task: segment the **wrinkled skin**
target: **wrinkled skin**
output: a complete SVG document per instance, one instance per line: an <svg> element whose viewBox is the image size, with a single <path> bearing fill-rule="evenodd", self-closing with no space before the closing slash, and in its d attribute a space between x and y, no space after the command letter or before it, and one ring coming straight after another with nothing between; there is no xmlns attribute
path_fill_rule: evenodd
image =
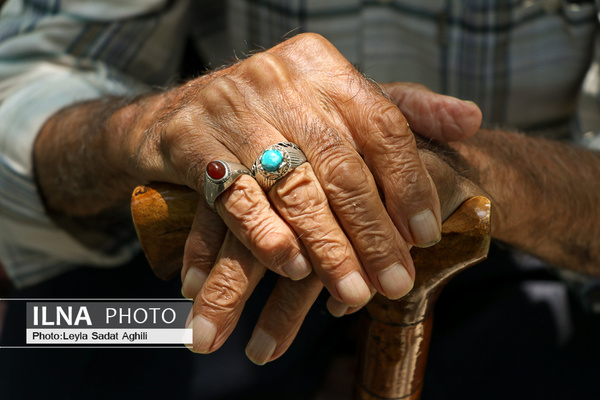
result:
<svg viewBox="0 0 600 400"><path fill-rule="evenodd" d="M216 209L231 233L223 248L246 247L259 264L295 281L310 276L315 283L305 297L311 301L318 293L316 282L322 282L337 302L353 308L364 305L376 290L389 298L399 298L411 289L415 271L409 252L410 245L429 246L440 239L441 214L437 192L416 148L414 136L402 112L380 89L357 72L332 45L319 35L301 35L235 65L191 82L172 93L173 100L159 111L160 118L144 130L143 140L137 150L137 166L147 174L145 179L183 183L202 192L204 166L215 159L239 162L250 167L262 150L275 142L295 142L306 154L308 162L295 169L266 193L249 177L243 176L217 200ZM217 255L206 250L224 238L224 227L214 235L215 225L206 231L207 208L200 206L185 252L183 271L184 295L197 299L194 309L194 349L201 352L212 351L222 343L233 327L229 317L221 319L225 307L211 300L210 289L227 288L235 268L223 266L226 253L213 264ZM477 107L455 99L445 98L429 102L427 98L407 96L402 100L414 107L413 120L422 125L417 115L425 114L444 116L427 129L429 138L460 139L473 135L479 126L481 115ZM210 283L196 298L196 290L210 273L219 283ZM425 93L423 89L412 85L406 89L414 93ZM195 268L193 282L186 278L189 268ZM257 283L248 277L244 284L252 287ZM453 116L461 112L469 115L459 120ZM385 207L379 195L378 187L385 199Z"/></svg>
<svg viewBox="0 0 600 400"><path fill-rule="evenodd" d="M194 322L194 340L193 350L204 353L213 351L220 347L231 333L242 312L245 302L262 277L266 270L246 248L229 233L221 252L207 280L202 279L194 283L198 285L188 287L186 295L195 299L193 315L200 316L201 323ZM263 310L247 349L247 356L257 364L263 364L279 357L289 348L310 308L323 288L322 281L313 273L306 278L296 281L280 277ZM433 180L437 185L442 207L442 217L446 218L468 198L486 194L471 181L457 173L454 168L433 152L428 150L421 150L421 156ZM355 312L362 307L349 307L330 296L327 306L333 315L340 316ZM206 318L220 323L208 334L216 339L207 347L204 340L196 340L197 336L203 338L207 324L201 321ZM221 302L217 308L214 304L216 298Z"/></svg>
<svg viewBox="0 0 600 400"><path fill-rule="evenodd" d="M232 261L221 253L207 280L211 284L202 286L206 279L204 275L198 279L194 272L188 276L184 269L182 276L185 284L183 291L186 296L196 299L192 314L218 322L213 329L209 323L194 324L195 335L209 326L211 330L208 336L215 341L207 346L204 340L195 340L192 350L203 353L214 351L222 345L231 333L241 314L245 301L266 270L242 244L229 235L224 247L231 246L246 255L236 260L241 263L235 268L226 267ZM289 348L310 308L323 288L322 283L314 273L299 281L280 278L261 315L247 349L247 356L256 363L263 364L279 357ZM391 95L402 93L401 97L392 97L395 104L411 117L410 124L428 132L435 130L441 138L445 129L447 137L459 137L465 130L464 125L479 126L481 116L471 105L446 96L437 95L420 85L397 83L384 85ZM434 149L429 150L421 149L420 156L434 182L441 201L443 219L447 218L465 199L484 193L476 185L456 172L454 168L436 154ZM239 283L236 293L237 301L228 300L229 308L214 308L206 297L214 297L221 287L230 286L226 281ZM355 312L362 307L350 307L331 296L327 305L332 314L338 316ZM252 275L247 272L250 268L256 269ZM294 179L304 179L300 175ZM441 117L439 110L444 110Z"/></svg>
<svg viewBox="0 0 600 400"><path fill-rule="evenodd" d="M109 99L78 104L59 112L46 123L37 140L34 156L38 181L50 213L84 218L126 203L135 185L155 181L183 184L203 194L205 164L213 160L235 161L249 167L265 148L277 142L293 141L305 152L308 162L295 169L265 193L251 177L243 176L216 200L217 215L201 200L185 250L182 274L184 295L194 299L194 349L203 353L217 349L232 329L246 297L267 267L285 278L264 311L270 321L286 321L279 332L258 323L277 343L276 355L285 349L279 342L291 340L302 315L324 284L332 296L336 315L345 313L344 308L362 306L376 290L389 298L399 298L411 289L415 271L409 252L410 246L429 246L439 241L442 216L438 193L417 149L409 123L425 136L445 140L461 140L476 133L482 118L478 106L435 94L410 84L387 88L398 103L391 101L381 88L361 75L326 39L314 34L302 34L238 63L188 82L172 90L148 95L123 103ZM288 307L289 279L297 281L305 303Z"/></svg>

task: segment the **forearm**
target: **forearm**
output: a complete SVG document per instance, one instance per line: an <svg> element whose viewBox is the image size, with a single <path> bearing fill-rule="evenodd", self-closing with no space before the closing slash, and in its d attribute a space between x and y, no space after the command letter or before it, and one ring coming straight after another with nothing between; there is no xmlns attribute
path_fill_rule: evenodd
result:
<svg viewBox="0 0 600 400"><path fill-rule="evenodd" d="M90 216L121 205L127 205L132 191L136 185L145 183L136 172L134 161L135 146L131 142L139 139L141 126L147 122L139 120L156 114L152 112L162 105L158 96L144 96L134 99L111 97L73 105L60 111L47 121L36 140L34 150L34 165L37 182L49 213L53 215Z"/></svg>
<svg viewBox="0 0 600 400"><path fill-rule="evenodd" d="M600 275L600 179L600 154L564 143L507 132L485 130L466 141L452 144L465 158L477 173L473 178L492 197L494 204L492 232L494 238L533 254L555 265L591 274Z"/></svg>

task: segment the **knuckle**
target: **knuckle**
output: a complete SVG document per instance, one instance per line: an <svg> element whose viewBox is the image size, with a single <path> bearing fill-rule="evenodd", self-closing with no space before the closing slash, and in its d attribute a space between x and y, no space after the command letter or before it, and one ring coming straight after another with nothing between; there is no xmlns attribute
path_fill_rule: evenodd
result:
<svg viewBox="0 0 600 400"><path fill-rule="evenodd" d="M429 176L422 165L416 162L407 162L402 165L401 169L394 173L393 179L397 182L399 182L399 186L402 193L403 202L418 202L431 196L432 188Z"/></svg>
<svg viewBox="0 0 600 400"><path fill-rule="evenodd" d="M398 173L398 178L404 183L409 185L413 185L418 183L424 178L420 167L417 163L411 162L407 160L407 162L403 163L402 167Z"/></svg>
<svg viewBox="0 0 600 400"><path fill-rule="evenodd" d="M202 303L214 312L229 312L235 309L242 301L244 297L244 289L247 285L246 280L242 278L244 274L235 273L233 266L228 266L217 279L208 279L205 283L200 294Z"/></svg>
<svg viewBox="0 0 600 400"><path fill-rule="evenodd" d="M271 267L276 267L281 265L290 258L291 251L293 247L294 240L284 233L280 232L275 225L267 221L264 221L250 228L250 235L252 238L255 245L259 250L269 260L266 260Z"/></svg>
<svg viewBox="0 0 600 400"><path fill-rule="evenodd" d="M270 205L263 192L254 194L254 187L245 185L238 186L227 194L226 206L230 215L234 218L253 246L261 255L261 260L268 266L278 266L289 259L291 253L295 248L295 237L279 223L279 219L270 209Z"/></svg>
<svg viewBox="0 0 600 400"><path fill-rule="evenodd" d="M243 99L243 96L235 81L226 76L220 76L215 78L208 84L204 88L201 92L201 94L204 100L204 107L207 112L216 113L217 115L223 113L224 110L233 109L238 106Z"/></svg>
<svg viewBox="0 0 600 400"><path fill-rule="evenodd" d="M296 36L297 39L302 41L319 45L327 44L330 42L321 35L317 33L309 32L305 33L303 33Z"/></svg>
<svg viewBox="0 0 600 400"><path fill-rule="evenodd" d="M375 223L370 223L362 226L358 231L355 240L355 247L361 250L361 258L371 266L378 266L385 267L389 265L388 258L397 253L396 248L393 246L397 243L393 240L394 235L388 232L385 232L375 226Z"/></svg>
<svg viewBox="0 0 600 400"><path fill-rule="evenodd" d="M407 120L403 113L393 104L385 99L380 99L371 106L367 113L368 126L371 131L369 135L369 140L365 142L365 150L370 153L381 154L385 157L392 158L407 152L415 156L417 151L416 141L412 132L410 131Z"/></svg>
<svg viewBox="0 0 600 400"><path fill-rule="evenodd" d="M262 52L252 56L245 61L245 72L251 76L253 83L257 83L261 85L265 85L269 87L275 86L286 86L290 80L290 72L284 60L277 55L270 52Z"/></svg>
<svg viewBox="0 0 600 400"><path fill-rule="evenodd" d="M223 203L227 209L229 214L239 220L244 220L254 218L256 214L266 212L269 206L263 192L249 179L238 179L233 184L226 192L222 194L224 200Z"/></svg>
<svg viewBox="0 0 600 400"><path fill-rule="evenodd" d="M275 326L280 327L289 326L303 320L304 316L303 310L299 307L295 307L295 304L303 300L292 292L288 292L287 296L272 296L269 302L269 313L270 319L269 323Z"/></svg>
<svg viewBox="0 0 600 400"><path fill-rule="evenodd" d="M349 63L333 45L324 37L316 33L306 32L295 36L272 49L280 54L293 60L300 61L297 67L302 69L304 65L319 66L327 65L331 62L349 64Z"/></svg>
<svg viewBox="0 0 600 400"><path fill-rule="evenodd" d="M307 171L307 167L299 167L293 172L285 177L285 180L278 183L272 192L275 196L270 195L280 212L284 212L288 218L293 219L300 218L308 218L312 215L321 214L328 206L326 197L316 182L316 177Z"/></svg>
<svg viewBox="0 0 600 400"><path fill-rule="evenodd" d="M316 241L313 245L312 251L317 255L320 256L320 267L328 274L337 277L345 275L350 264L353 260L352 254L349 248L345 245L334 239L333 240L327 236L334 236L330 234L325 236L322 240Z"/></svg>
<svg viewBox="0 0 600 400"><path fill-rule="evenodd" d="M369 193L370 188L372 183L368 169L360 157L348 153L328 156L323 167L327 172L328 180L324 184L324 188L326 192L330 193L330 198L334 199L337 204L342 204L346 202L355 203L355 199Z"/></svg>
<svg viewBox="0 0 600 400"><path fill-rule="evenodd" d="M376 126L380 128L380 131L384 136L393 138L399 136L403 138L412 135L408 135L408 129L397 129L400 128L408 127L407 119L397 106L383 98L376 102L372 110L371 117Z"/></svg>
<svg viewBox="0 0 600 400"><path fill-rule="evenodd" d="M213 223L202 224L202 232L196 229L192 229L185 240L184 253L184 265L186 261L191 262L209 263L211 267L217 255L219 249L225 237L226 229L225 225L219 222L209 221Z"/></svg>

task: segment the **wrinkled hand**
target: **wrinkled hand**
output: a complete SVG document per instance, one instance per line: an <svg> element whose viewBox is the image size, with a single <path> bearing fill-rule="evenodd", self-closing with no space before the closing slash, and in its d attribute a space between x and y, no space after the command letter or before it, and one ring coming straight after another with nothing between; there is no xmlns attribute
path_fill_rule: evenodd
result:
<svg viewBox="0 0 600 400"><path fill-rule="evenodd" d="M388 94L392 102L397 105L410 123L412 131L426 138L435 139L441 142L459 141L467 139L475 134L481 126L482 118L482 113L475 103L468 101L462 101L456 98L437 94L421 84L401 82L394 82L380 85Z"/></svg>
<svg viewBox="0 0 600 400"><path fill-rule="evenodd" d="M133 140L136 167L146 179L184 184L203 193L204 168L208 162L218 159L242 163L249 168L262 150L275 143L289 141L297 143L309 160L283 178L266 194L252 178L243 176L217 200L216 207L225 224L261 263L279 274L296 280L306 277L313 269L332 295L341 302L355 307L369 300L371 286L389 298L399 298L411 288L414 272L408 245L428 246L439 240L441 219L436 192L417 152L413 136L402 113L375 85L369 82L326 40L312 33L298 36L225 69L195 80L159 99L164 102L157 112L158 119L149 125L142 120L137 141ZM187 260L195 260L197 268L206 274L214 260L201 244L214 242L213 230L199 215L195 227L197 240L186 247ZM382 190L387 210L378 194L378 185Z"/></svg>
<svg viewBox="0 0 600 400"><path fill-rule="evenodd" d="M190 318L195 314L193 350L203 352L214 351L222 345L233 330L241 314L246 301L262 277L266 270L239 241L229 233L222 248L217 261L206 282L199 280L199 284L205 284L196 288L188 287L190 294L196 299ZM281 277L278 281L260 316L246 351L249 358L257 364L263 364L279 357L289 348L310 308L323 288L323 283L313 274L297 282ZM421 149L420 154L437 188L441 202L443 219L447 218L466 200L474 196L485 194L477 185L458 173L451 157L440 157L434 149ZM332 314L339 316L355 312L362 307L349 307L331 297L328 302L328 307ZM206 334L215 339L210 347L201 347ZM423 142L423 146L430 147L427 142ZM212 321L209 325L204 320Z"/></svg>
<svg viewBox="0 0 600 400"><path fill-rule="evenodd" d="M245 302L266 270L232 235L228 236L206 283L204 275L199 276L195 268L184 269L181 276L184 281L184 293L189 297L196 299L193 311L198 323L194 323L195 336L194 351L211 352L222 345L233 329L242 311ZM306 314L322 289L322 284L315 274L296 282L281 277L261 315L247 350L248 356L255 362L261 364L273 360L285 352L293 340ZM477 129L482 116L477 107L450 97L438 95L420 86L409 84L395 84L396 89L404 87L412 94L409 102L398 101L398 105L407 115L411 115L411 126L417 125L426 131L446 132L446 138L449 134L459 136L467 129ZM421 155L436 184L442 200L442 214L445 219L465 200L479 192L474 185L459 175L431 151L421 150ZM350 307L332 298L327 305L333 314L339 316L356 311L359 307ZM440 130L439 115L444 116L447 127ZM204 337L216 338L210 345L206 347ZM426 103L428 107L423 107L418 98ZM204 209L206 216L210 217L208 210ZM234 258L225 254L238 254ZM193 233L188 241L195 240ZM193 264L186 261L186 266Z"/></svg>
<svg viewBox="0 0 600 400"><path fill-rule="evenodd" d="M127 152L136 156L130 161L142 179L184 184L202 193L204 167L214 159L238 162L250 167L262 150L276 142L293 141L304 151L309 161L290 173L265 194L253 179L244 175L218 199L216 206L221 218L241 243L249 249L259 262L283 276L301 280L313 270L337 300L351 306L363 305L371 296L371 287L390 298L399 298L411 288L414 272L408 245L428 246L439 240L441 219L436 191L417 152L413 136L402 113L382 92L354 69L329 42L316 34L297 36L275 47L222 70L197 79L169 93L148 98L145 105L136 103L119 112L123 118L135 119L136 127L132 133ZM194 228L194 234L186 249L186 261L197 269L196 275L206 275L215 259L217 247L209 246L222 241L225 230L220 223L199 213ZM387 207L378 196L378 186L382 191Z"/></svg>

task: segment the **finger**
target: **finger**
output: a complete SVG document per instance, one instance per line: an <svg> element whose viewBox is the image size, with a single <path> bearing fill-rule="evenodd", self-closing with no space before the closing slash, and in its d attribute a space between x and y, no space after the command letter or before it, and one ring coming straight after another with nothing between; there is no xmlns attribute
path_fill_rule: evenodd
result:
<svg viewBox="0 0 600 400"><path fill-rule="evenodd" d="M294 184L278 183L268 192L276 194L270 197L276 210L298 235L313 265L333 295L351 305L363 304L368 298L368 277L362 273L362 268L350 242L329 208L329 204L310 168L304 165L289 173L287 177ZM219 80L217 93L208 92L204 95L213 108L225 97L231 114L235 114L235 124L229 122L230 115L216 126L217 133L222 141L235 152L235 156L247 165L252 164L257 156L269 145L288 140L267 119L259 117L264 110L247 105L262 103L272 93L290 90L287 70L276 57L260 53L247 61L244 77L255 85L255 91L241 94L233 77ZM310 272L309 264L297 245L290 244L287 230L281 228L264 198L264 194L258 192L255 185L249 184L240 191L243 176L234 189L224 193L217 209L228 226L246 246L250 248L258 259L277 272L279 267L294 279L302 278ZM245 140L247 144L244 148L233 145ZM292 103L302 106L300 99L293 98ZM209 109L213 114L224 107ZM377 193L374 183L371 188ZM284 112L279 116L285 116L288 112ZM356 159L361 158L354 152ZM276 201L282 198L290 200Z"/></svg>
<svg viewBox="0 0 600 400"><path fill-rule="evenodd" d="M352 245L337 222L329 207L326 195L317 180L309 163L304 163L275 184L269 192L269 197L279 212L298 234L309 256L314 269L331 294L344 303L351 305L359 305L367 301L369 297L368 279L363 273L361 264Z"/></svg>
<svg viewBox="0 0 600 400"><path fill-rule="evenodd" d="M220 77L213 80L195 95L203 110L192 117L188 114L177 116L172 118L168 129L179 134L166 137L165 142L160 147L169 150L162 158L169 160L168 165L162 168L178 175L171 180L180 181L204 194L204 172L208 163L215 160L223 160L251 166L253 159L240 144L247 140L246 135L252 131L252 118L245 118L249 114L243 98L232 80L225 77ZM311 272L310 263L302 254L294 232L289 227L273 209L263 191L253 179L247 176L241 176L224 192L217 198L214 205L227 226L251 250L258 260L280 275L301 279ZM204 221L197 219L196 226L204 226ZM198 282L202 279L190 279L191 282ZM273 140L281 140L280 135ZM197 156L189 157L190 152ZM197 285L191 291L198 289ZM191 124L190 118L194 118ZM201 133L198 127L202 127Z"/></svg>
<svg viewBox="0 0 600 400"><path fill-rule="evenodd" d="M365 161L383 192L388 212L404 238L412 245L423 247L431 246L441 239L441 214L439 201L436 189L419 155L414 136L402 114L397 107L382 97L377 101L373 101L370 107L374 108L367 112L368 117L354 125L357 132L358 143L363 152Z"/></svg>
<svg viewBox="0 0 600 400"><path fill-rule="evenodd" d="M250 176L241 176L230 188L217 198L215 205L219 214L229 228L245 246L249 248L259 261L278 274L295 279L302 279L312 271L309 260L302 253L301 247L294 232L272 207L262 188ZM203 102L205 111L204 116L211 119L204 122L208 128L206 133L219 144L212 143L211 148L203 151L209 152L214 159L237 159L239 163L250 167L262 150L272 144L286 140L281 134L263 122L247 106L248 101L247 96L241 93L240 85L228 77L214 79L199 95Z"/></svg>
<svg viewBox="0 0 600 400"><path fill-rule="evenodd" d="M421 157L427 168L436 186L440 199L442 207L442 216L443 220L447 219L456 209L468 199L472 197L481 195L488 196L469 179L464 176L464 172L469 168L453 149L443 145L427 142L420 145L420 151Z"/></svg>
<svg viewBox="0 0 600 400"><path fill-rule="evenodd" d="M366 304L354 307L350 307L330 296L326 304L328 311L335 317L341 317L345 315L349 315L354 313L362 309Z"/></svg>
<svg viewBox="0 0 600 400"><path fill-rule="evenodd" d="M328 108L339 112L340 120L334 121L336 130L346 137L352 137L357 150L363 155L366 164L383 192L388 213L404 239L412 245L424 247L434 244L441 239L441 219L440 206L436 191L427 171L419 156L414 137L403 114L381 91L377 86L367 81L355 71L353 78L346 87L340 87L326 98ZM314 88L328 83L323 79L311 82ZM410 258L405 247L401 261ZM348 74L352 74L351 67L348 63ZM312 164L316 171L321 169Z"/></svg>
<svg viewBox="0 0 600 400"><path fill-rule="evenodd" d="M300 327L312 305L316 300L323 286L319 279L313 273L301 281L294 281L284 278L279 279L260 316L246 350L247 357L256 364L262 365L279 357L287 350L296 336Z"/></svg>
<svg viewBox="0 0 600 400"><path fill-rule="evenodd" d="M267 269L255 259L251 252L247 249L229 232L226 237L216 262L204 284L195 299L192 311L193 315L191 322L193 333L193 344L190 350L200 353L209 353L219 348L227 339L236 325L243 310L245 303Z"/></svg>
<svg viewBox="0 0 600 400"><path fill-rule="evenodd" d="M211 210L205 202L199 202L192 226L185 245L183 260L183 266L181 271L182 287L182 295L187 298L192 299L196 297L216 260L220 248L227 232L227 228L219 216Z"/></svg>
<svg viewBox="0 0 600 400"><path fill-rule="evenodd" d="M251 177L241 177L232 188L223 194L217 201L217 210L229 228L244 245L249 248L258 260L276 273L297 280L306 277L312 270L310 262L302 252L301 246L294 232L272 207L265 193Z"/></svg>
<svg viewBox="0 0 600 400"><path fill-rule="evenodd" d="M306 96L289 83L298 78L293 71L286 69L281 57L267 52L252 56L252 69L245 70L244 79L255 83L254 92L245 96L256 96L266 102L269 98L268 94L285 87L286 101L297 106L291 109L280 101L270 101L267 106L271 112L262 116L270 126L285 137L299 145L305 153L326 196L326 202L317 203L320 218L329 218L320 212L329 206L341 226L340 234L346 235L356 251L368 277L360 273L360 266L352 266L353 258L349 256L344 247L337 247L338 262L329 273L330 279L336 282L333 286L326 278L324 281L331 293L351 305L361 304L368 299L368 286L370 282L389 298L400 298L411 288L413 271L412 261L406 244L390 218L379 196L375 181L361 157L337 131L348 129L323 109L321 102L311 100L312 93L321 93L316 89ZM290 225L305 222L311 224L307 217L293 210L314 205L315 195L305 196L310 185L303 185L303 190L282 190L285 200L279 203L270 195L271 199L279 212ZM318 225L326 236L322 243L339 244L335 221ZM307 227L293 226L303 242ZM292 180L291 176L296 176L298 168L286 178ZM316 269L317 262L312 256L311 260ZM321 277L327 276L325 271L319 273ZM336 237L334 241L326 241L331 237Z"/></svg>
<svg viewBox="0 0 600 400"><path fill-rule="evenodd" d="M482 112L476 104L470 101L465 101L449 96L438 94L420 84L408 83L390 83L381 85L406 117L413 131L428 138L435 139L446 142L464 140L474 135L481 126L482 118Z"/></svg>

